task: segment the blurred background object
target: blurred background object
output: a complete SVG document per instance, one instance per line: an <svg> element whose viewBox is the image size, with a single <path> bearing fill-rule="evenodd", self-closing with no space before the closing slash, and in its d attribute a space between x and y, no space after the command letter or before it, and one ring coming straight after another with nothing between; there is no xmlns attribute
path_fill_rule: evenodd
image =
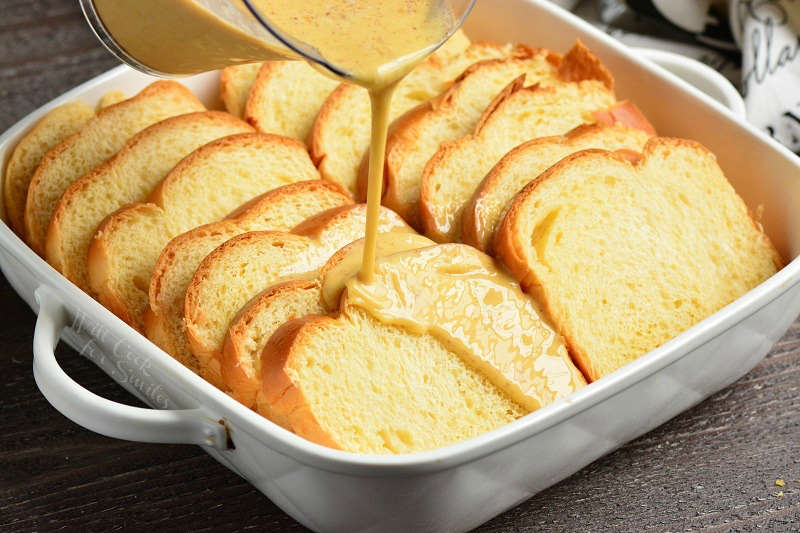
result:
<svg viewBox="0 0 800 533"><path fill-rule="evenodd" d="M630 46L670 51L698 60L715 69L731 81L744 96L748 120L796 153L800 153L800 74L800 0L550 0L570 10Z"/></svg>

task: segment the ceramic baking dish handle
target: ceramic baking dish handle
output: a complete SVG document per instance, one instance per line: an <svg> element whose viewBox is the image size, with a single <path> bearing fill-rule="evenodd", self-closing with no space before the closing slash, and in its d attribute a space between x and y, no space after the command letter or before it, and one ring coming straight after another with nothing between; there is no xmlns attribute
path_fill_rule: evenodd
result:
<svg viewBox="0 0 800 533"><path fill-rule="evenodd" d="M54 354L62 330L68 325L69 317L67 310L50 288L40 287L35 294L40 306L33 339L33 370L36 383L45 398L61 413L78 424L95 432L114 438L151 443L197 444L223 449L227 447L227 436L225 427L199 409L175 410L158 410L134 407L114 402L99 396L84 388L68 376L59 365Z"/></svg>
<svg viewBox="0 0 800 533"><path fill-rule="evenodd" d="M746 107L741 95L728 79L712 68L694 59L675 53L661 50L646 48L633 48L636 52L679 77L688 83L730 109L739 119L746 120Z"/></svg>

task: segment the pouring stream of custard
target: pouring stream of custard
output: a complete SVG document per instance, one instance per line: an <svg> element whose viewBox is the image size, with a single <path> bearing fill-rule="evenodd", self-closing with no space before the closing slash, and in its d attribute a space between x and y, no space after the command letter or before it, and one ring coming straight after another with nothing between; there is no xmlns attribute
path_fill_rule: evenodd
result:
<svg viewBox="0 0 800 533"><path fill-rule="evenodd" d="M434 51L452 31L455 21L444 0L385 0L368 2L355 0L328 0L305 2L302 10L298 10L296 0L253 0L252 4L283 33L294 36L300 36L305 43L317 49L321 58L349 73L348 79L368 89L371 102L371 135L367 197L367 214L362 263L359 275L362 281L370 282L374 276L378 219L382 192L384 163L391 99L396 85L410 70Z"/></svg>

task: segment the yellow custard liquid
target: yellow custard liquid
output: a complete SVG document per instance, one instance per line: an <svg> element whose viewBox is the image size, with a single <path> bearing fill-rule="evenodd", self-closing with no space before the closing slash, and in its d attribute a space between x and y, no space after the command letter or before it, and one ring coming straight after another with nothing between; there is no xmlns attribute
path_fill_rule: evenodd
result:
<svg viewBox="0 0 800 533"><path fill-rule="evenodd" d="M300 41L315 49L323 60L347 73L347 79L368 89L381 89L397 82L439 45L452 30L455 22L446 0L252 0L251 4L280 33L295 41Z"/></svg>

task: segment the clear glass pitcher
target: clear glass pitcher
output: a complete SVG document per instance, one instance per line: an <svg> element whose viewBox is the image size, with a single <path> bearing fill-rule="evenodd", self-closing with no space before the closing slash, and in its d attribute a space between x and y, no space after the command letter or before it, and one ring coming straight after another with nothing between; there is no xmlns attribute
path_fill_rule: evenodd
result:
<svg viewBox="0 0 800 533"><path fill-rule="evenodd" d="M317 50L303 41L303 35L287 35L278 30L249 0L79 0L82 10L93 31L105 47L121 61L142 72L163 77L172 77L197 73L249 62L282 59L307 59L337 77L348 78L347 72L325 60ZM443 42L459 27L471 9L475 0L441 0L445 7L451 9L455 23ZM386 31L404 31L390 26L392 21L387 21ZM365 2L382 0L359 0Z"/></svg>

